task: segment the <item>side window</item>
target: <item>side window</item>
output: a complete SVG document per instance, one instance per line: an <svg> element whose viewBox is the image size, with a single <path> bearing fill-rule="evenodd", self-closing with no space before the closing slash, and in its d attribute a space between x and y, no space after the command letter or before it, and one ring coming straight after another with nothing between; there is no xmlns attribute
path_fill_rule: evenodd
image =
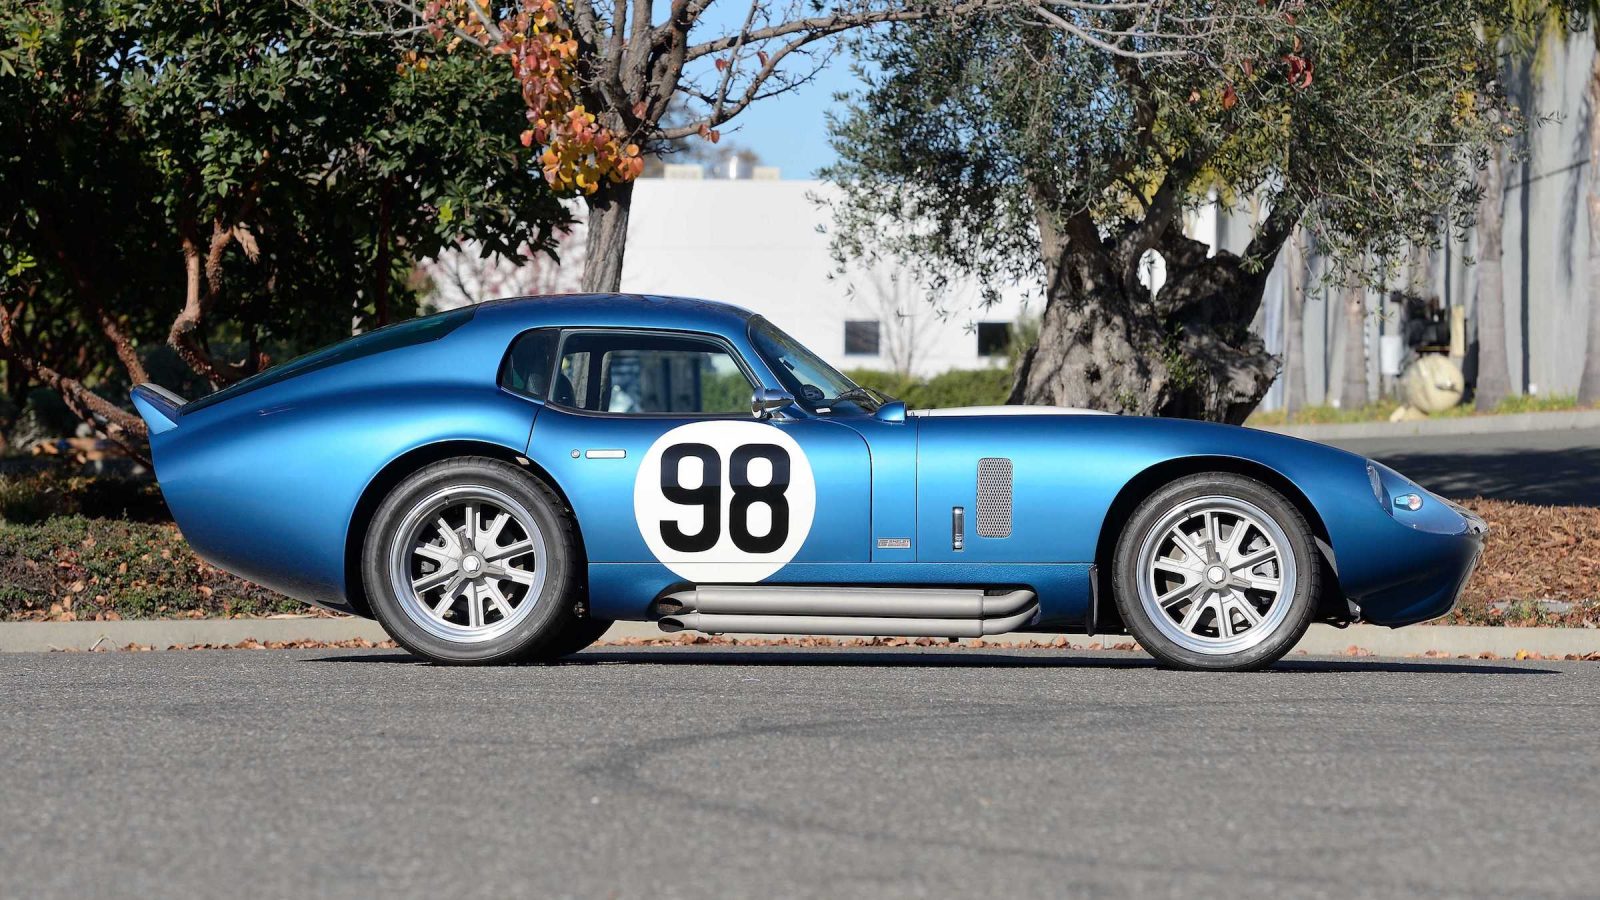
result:
<svg viewBox="0 0 1600 900"><path fill-rule="evenodd" d="M500 385L510 390L539 399L546 399L560 331L553 329L537 329L518 336L513 342L503 363L499 377Z"/></svg>
<svg viewBox="0 0 1600 900"><path fill-rule="evenodd" d="M595 412L649 414L730 414L748 412L753 386L725 345L708 339L675 335L615 332L580 332L567 335L561 350L560 367L549 393L554 403Z"/></svg>

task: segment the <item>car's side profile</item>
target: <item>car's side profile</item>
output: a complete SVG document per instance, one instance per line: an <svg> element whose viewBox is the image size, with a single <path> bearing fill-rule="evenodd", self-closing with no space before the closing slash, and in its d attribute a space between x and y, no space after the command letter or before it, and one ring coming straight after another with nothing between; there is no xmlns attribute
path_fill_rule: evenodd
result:
<svg viewBox="0 0 1600 900"><path fill-rule="evenodd" d="M973 636L1019 630L1058 632L1126 631L1168 665L1231 670L1268 665L1288 651L1312 621L1408 624L1448 613L1476 562L1485 535L1482 521L1381 466L1329 447L1239 427L1026 407L915 411L856 386L764 319L730 305L624 294L502 300L373 331L189 403L151 384L135 388L162 490L187 540L209 562L308 602L378 619L403 647L440 662L474 663L555 658L589 645L615 619L658 621L665 631Z"/></svg>

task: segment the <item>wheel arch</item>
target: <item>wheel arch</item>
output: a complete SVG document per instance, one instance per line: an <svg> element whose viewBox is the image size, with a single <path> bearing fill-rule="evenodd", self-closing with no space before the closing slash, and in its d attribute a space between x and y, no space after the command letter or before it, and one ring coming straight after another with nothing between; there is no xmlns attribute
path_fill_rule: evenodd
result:
<svg viewBox="0 0 1600 900"><path fill-rule="evenodd" d="M476 440L445 440L416 447L390 461L372 478L364 489L353 511L345 540L344 557L345 597L351 608L362 617L373 618L367 602L361 564L362 548L375 511L392 489L411 474L430 464L453 458L474 456L495 459L508 463L539 479L553 491L568 510L572 507L565 491L545 468L513 448L491 442ZM577 536L580 568L587 558L580 527L574 520L574 532ZM588 581L580 575L580 582Z"/></svg>
<svg viewBox="0 0 1600 900"><path fill-rule="evenodd" d="M1302 490L1276 469L1254 460L1222 455L1197 455L1173 458L1151 465L1127 481L1111 503L1101 527L1095 551L1097 586L1101 600L1097 614L1114 620L1117 616L1115 604L1110 602L1116 544L1132 514L1139 504L1164 485L1183 477L1211 472L1224 472L1257 479L1280 493L1303 515L1310 526L1324 560L1321 618L1337 618L1345 611L1344 596L1338 585L1337 562L1329 531L1319 512Z"/></svg>

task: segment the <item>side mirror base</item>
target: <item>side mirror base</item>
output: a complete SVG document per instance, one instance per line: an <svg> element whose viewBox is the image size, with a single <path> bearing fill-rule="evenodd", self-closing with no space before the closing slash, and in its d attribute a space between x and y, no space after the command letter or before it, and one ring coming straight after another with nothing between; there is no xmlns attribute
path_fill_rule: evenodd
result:
<svg viewBox="0 0 1600 900"><path fill-rule="evenodd" d="M894 400L881 405L875 412L874 416L877 420L890 423L903 423L907 416L907 407L904 401Z"/></svg>
<svg viewBox="0 0 1600 900"><path fill-rule="evenodd" d="M759 388L753 392L751 400L751 412L753 417L762 420L770 419L775 411L794 404L795 398L789 392L770 388Z"/></svg>

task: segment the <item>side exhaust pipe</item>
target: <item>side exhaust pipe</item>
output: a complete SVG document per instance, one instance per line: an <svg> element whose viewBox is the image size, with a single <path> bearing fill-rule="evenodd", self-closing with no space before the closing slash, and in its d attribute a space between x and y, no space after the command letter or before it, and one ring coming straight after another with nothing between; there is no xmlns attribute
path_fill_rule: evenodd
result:
<svg viewBox="0 0 1600 900"><path fill-rule="evenodd" d="M986 619L815 616L799 615L744 615L691 612L663 617L657 622L662 631L669 633L691 630L713 633L750 633L928 637L980 637L1013 631L1025 625L1039 613L1037 603L1011 616Z"/></svg>
<svg viewBox="0 0 1600 900"><path fill-rule="evenodd" d="M659 600L655 607L657 615L676 616L691 613L715 615L754 615L870 618L972 619L1011 616L1037 603L1034 591L1021 589L990 596L980 589L857 588L821 586L727 586L715 585L677 592Z"/></svg>

